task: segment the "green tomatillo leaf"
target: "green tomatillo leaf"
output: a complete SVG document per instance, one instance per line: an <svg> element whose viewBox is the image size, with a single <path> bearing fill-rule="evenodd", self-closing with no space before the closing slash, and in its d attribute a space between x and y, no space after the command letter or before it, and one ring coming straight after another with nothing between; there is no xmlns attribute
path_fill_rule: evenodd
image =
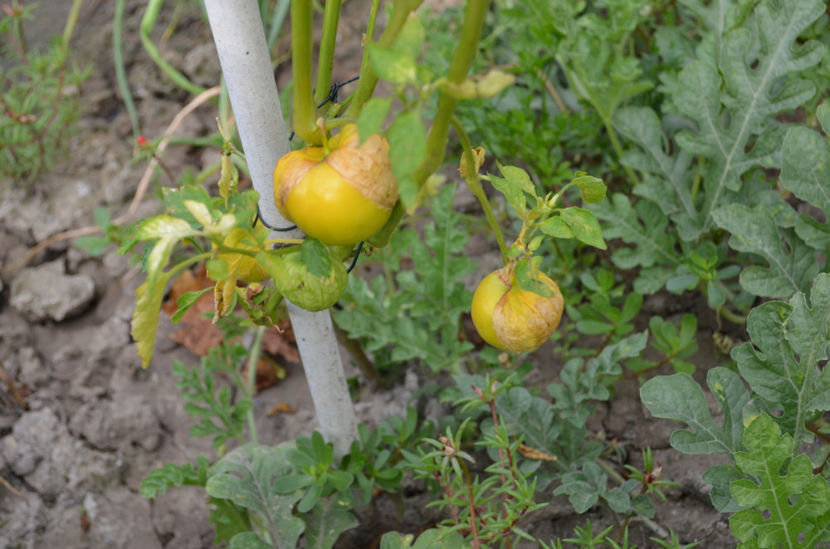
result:
<svg viewBox="0 0 830 549"><path fill-rule="evenodd" d="M519 286L522 290L532 292L547 298L552 297L554 293L549 286L539 279L538 263L540 258L524 259L519 261L514 270L514 275Z"/></svg>
<svg viewBox="0 0 830 549"><path fill-rule="evenodd" d="M605 250L607 247L602 235L602 231L593 213L588 210L576 207L571 207L563 210L559 213L562 219L573 231L575 238L584 243Z"/></svg>
<svg viewBox="0 0 830 549"><path fill-rule="evenodd" d="M400 199L404 207L409 211L416 207L419 191L414 179L415 172L425 157L426 151L426 133L420 117L420 110L416 108L402 114L396 118L389 128L388 136L390 145L389 155L394 175L398 182Z"/></svg>
<svg viewBox="0 0 830 549"><path fill-rule="evenodd" d="M379 133L391 105L391 98L372 98L362 108L357 122L360 139L360 143L363 143L369 136Z"/></svg>
<svg viewBox="0 0 830 549"><path fill-rule="evenodd" d="M567 239L574 238L574 231L561 217L556 216L547 219L539 225L539 229L545 234L554 238Z"/></svg>
<svg viewBox="0 0 830 549"><path fill-rule="evenodd" d="M394 84L401 85L416 81L417 67L416 58L407 48L393 47L386 47L376 43L370 43L368 47L369 49L369 60L375 72L379 78Z"/></svg>
<svg viewBox="0 0 830 549"><path fill-rule="evenodd" d="M300 249L301 257L303 263L307 268L310 274L317 277L322 277L327 275L331 272L332 264L332 260L328 248L318 240L313 238L306 238L303 242Z"/></svg>

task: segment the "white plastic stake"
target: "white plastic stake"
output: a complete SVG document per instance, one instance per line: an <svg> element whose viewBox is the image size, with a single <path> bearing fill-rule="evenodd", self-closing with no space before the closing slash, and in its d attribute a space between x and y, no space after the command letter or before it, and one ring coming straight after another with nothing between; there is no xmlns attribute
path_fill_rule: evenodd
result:
<svg viewBox="0 0 830 549"><path fill-rule="evenodd" d="M257 2L253 0L205 0L205 5L229 95L254 187L260 194L260 214L269 225L280 227L291 225L280 214L274 203L272 173L279 158L289 151L287 135ZM313 313L288 303L288 310L322 433L326 440L333 443L336 456L347 454L351 443L356 437L356 422L343 371L341 359L329 311ZM272 233L272 238L286 238L287 233Z"/></svg>

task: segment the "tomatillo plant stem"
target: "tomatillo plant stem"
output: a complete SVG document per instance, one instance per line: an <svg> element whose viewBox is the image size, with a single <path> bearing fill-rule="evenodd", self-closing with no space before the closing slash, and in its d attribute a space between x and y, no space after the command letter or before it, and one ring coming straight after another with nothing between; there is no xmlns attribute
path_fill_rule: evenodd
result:
<svg viewBox="0 0 830 549"><path fill-rule="evenodd" d="M320 141L319 130L316 123L316 111L312 87L312 34L313 30L312 3L307 0L292 0L291 7L291 39L293 83L293 128L295 133L309 145L319 145Z"/></svg>
<svg viewBox="0 0 830 549"><path fill-rule="evenodd" d="M318 105L324 101L328 96L331 88L333 63L336 38L341 6L341 0L326 0L324 14L322 33L317 68L317 77L316 90L314 96L314 104Z"/></svg>
<svg viewBox="0 0 830 549"><path fill-rule="evenodd" d="M472 65L473 60L477 51L489 5L489 0L468 0L465 10L464 23L458 43L454 51L447 78L450 84L459 84L463 82ZM418 188L422 187L429 176L440 168L444 159L450 122L457 100L445 91L441 91L436 116L427 136L425 159L415 172L414 179ZM403 217L404 209L400 201L397 202L387 223L369 242L376 247L385 247Z"/></svg>
<svg viewBox="0 0 830 549"><path fill-rule="evenodd" d="M474 156L469 137L457 117L452 116L452 124L458 134L464 153L462 158L466 159L466 182L471 192L478 200L483 210L497 241L502 256L503 264L506 264L506 257L508 249L501 228L496 219L491 206L481 184L479 176L475 164Z"/></svg>
<svg viewBox="0 0 830 549"><path fill-rule="evenodd" d="M282 227L289 224L279 213L274 200L272 174L277 161L289 151L286 129L274 80L262 23L256 3L248 0L203 0L213 35L254 187L260 196L259 209L263 220L272 226ZM335 454L340 457L348 453L351 443L357 436L356 422L329 311L309 312L288 302L287 306L323 436L334 445ZM272 233L273 238L300 237L297 230L294 234Z"/></svg>
<svg viewBox="0 0 830 549"><path fill-rule="evenodd" d="M369 60L368 53L377 12L377 2L373 2L372 8L373 12L370 16L370 24L361 65L360 79L351 103L345 114L347 116L356 118L363 106L371 97L377 84L378 78ZM391 46L405 23L410 13L419 7L423 0L395 0L388 24L377 43L383 46Z"/></svg>

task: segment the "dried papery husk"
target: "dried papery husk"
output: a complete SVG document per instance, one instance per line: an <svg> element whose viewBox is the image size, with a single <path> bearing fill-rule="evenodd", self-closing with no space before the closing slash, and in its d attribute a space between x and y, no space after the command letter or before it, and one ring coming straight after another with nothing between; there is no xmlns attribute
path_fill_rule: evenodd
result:
<svg viewBox="0 0 830 549"><path fill-rule="evenodd" d="M369 137L364 143L359 145L359 136L357 126L350 123L332 140L329 147L334 150L326 157L326 162L348 183L354 187L366 198L381 207L391 210L397 201L398 193L397 181L394 177L388 155L389 145L387 140L376 134Z"/></svg>
<svg viewBox="0 0 830 549"><path fill-rule="evenodd" d="M515 352L525 352L536 348L546 341L559 325L564 306L564 300L556 283L544 274L538 278L555 293L550 297L545 297L535 293L523 290L514 281L512 287L499 301L493 313L493 327L504 350Z"/></svg>

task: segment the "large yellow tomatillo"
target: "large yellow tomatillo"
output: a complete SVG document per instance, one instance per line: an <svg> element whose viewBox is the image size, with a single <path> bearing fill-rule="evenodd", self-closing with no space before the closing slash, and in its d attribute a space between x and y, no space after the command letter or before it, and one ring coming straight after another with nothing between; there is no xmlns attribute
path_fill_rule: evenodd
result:
<svg viewBox="0 0 830 549"><path fill-rule="evenodd" d="M473 322L482 338L488 343L500 349L513 352L525 352L533 350L546 341L559 325L564 307L563 297L556 283L544 274L538 274L538 280L550 288L553 294L550 298L520 288L510 267L505 267L489 274L481 281L474 294L471 311Z"/></svg>
<svg viewBox="0 0 830 549"><path fill-rule="evenodd" d="M398 196L397 186L388 157L389 143L380 135L372 135L360 146L357 126L349 123L323 147L309 147L289 153L280 159L274 171L274 193L276 205L284 217L294 223L307 234L328 245L351 245L367 239L376 233L387 222Z"/></svg>

